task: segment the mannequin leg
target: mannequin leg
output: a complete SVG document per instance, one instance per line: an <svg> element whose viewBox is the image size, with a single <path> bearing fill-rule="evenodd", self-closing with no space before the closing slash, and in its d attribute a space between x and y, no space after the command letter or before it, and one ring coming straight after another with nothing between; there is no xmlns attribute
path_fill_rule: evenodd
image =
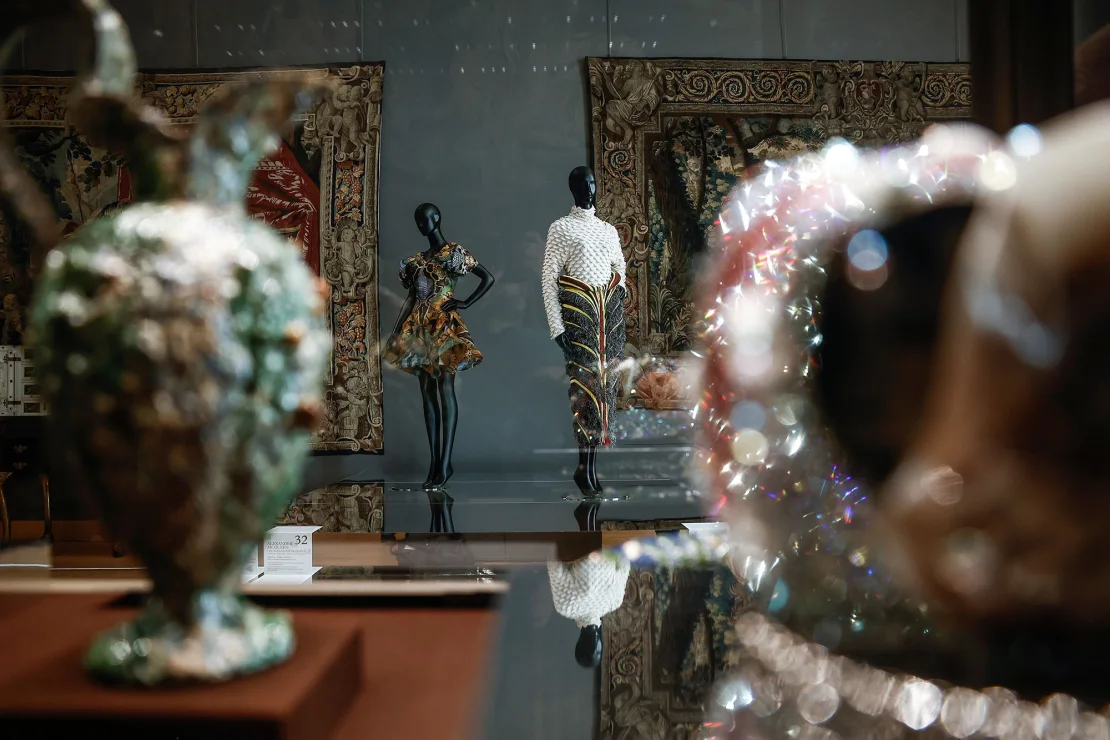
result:
<svg viewBox="0 0 1110 740"><path fill-rule="evenodd" d="M441 447L438 475L434 482L444 485L453 473L452 458L458 415L458 408L454 385L455 379L455 373L443 372L437 376L441 411L440 418L442 426L440 439Z"/></svg>
<svg viewBox="0 0 1110 740"><path fill-rule="evenodd" d="M425 488L433 485L436 474L440 466L440 433L441 423L439 417L439 409L440 403L438 385L435 378L427 372L420 371L416 374L419 380L430 453L430 463L428 475L423 484Z"/></svg>
<svg viewBox="0 0 1110 740"><path fill-rule="evenodd" d="M591 464L590 461L592 447L579 444L579 460L578 465L573 475L573 480L583 494L594 491L590 475Z"/></svg>
<svg viewBox="0 0 1110 740"><path fill-rule="evenodd" d="M603 492L603 487L598 477L596 468L598 455L598 447L595 445L590 447L588 461L588 474L592 491L599 493Z"/></svg>

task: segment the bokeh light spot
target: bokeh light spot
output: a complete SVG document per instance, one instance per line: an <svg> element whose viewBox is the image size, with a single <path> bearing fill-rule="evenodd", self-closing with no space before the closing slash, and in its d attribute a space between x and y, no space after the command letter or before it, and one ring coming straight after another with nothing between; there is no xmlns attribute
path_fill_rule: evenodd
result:
<svg viewBox="0 0 1110 740"><path fill-rule="evenodd" d="M743 401L734 405L730 420L734 430L750 429L761 432L766 422L766 412L760 403L753 401Z"/></svg>
<svg viewBox="0 0 1110 740"><path fill-rule="evenodd" d="M732 442L732 449L734 457L741 465L751 466L763 463L769 452L769 444L765 436L760 432L753 429L741 429L736 434Z"/></svg>
<svg viewBox="0 0 1110 740"><path fill-rule="evenodd" d="M878 270L885 266L888 256L888 248L885 238L877 231L868 229L859 232L853 236L848 245L847 250L848 258L852 266L861 271L869 272Z"/></svg>
<svg viewBox="0 0 1110 740"><path fill-rule="evenodd" d="M1040 153L1043 148L1043 138L1041 133L1035 126L1028 124L1021 124L1012 129L1007 137L1007 142L1012 152L1019 157L1032 157Z"/></svg>

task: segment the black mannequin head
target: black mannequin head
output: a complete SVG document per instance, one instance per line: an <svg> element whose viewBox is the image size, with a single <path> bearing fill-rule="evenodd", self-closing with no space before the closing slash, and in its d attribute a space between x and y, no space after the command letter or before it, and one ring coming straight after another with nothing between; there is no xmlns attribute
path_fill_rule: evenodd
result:
<svg viewBox="0 0 1110 740"><path fill-rule="evenodd" d="M602 656L602 644L601 627L597 625L588 625L580 630L580 635L575 650L576 663L585 668L593 668L600 664Z"/></svg>
<svg viewBox="0 0 1110 740"><path fill-rule="evenodd" d="M440 211L434 204L428 203L424 203L417 207L414 214L414 218L417 226L420 232L423 236L427 236L435 231L439 228L441 217Z"/></svg>
<svg viewBox="0 0 1110 740"><path fill-rule="evenodd" d="M591 208L595 206L596 186L594 173L589 167L581 166L572 170L568 179L568 184L576 205L580 208Z"/></svg>

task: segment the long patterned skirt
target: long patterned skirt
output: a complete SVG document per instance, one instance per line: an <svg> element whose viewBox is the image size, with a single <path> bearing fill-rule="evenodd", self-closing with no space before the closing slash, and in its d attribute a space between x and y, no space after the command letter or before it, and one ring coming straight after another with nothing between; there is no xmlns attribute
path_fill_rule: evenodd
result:
<svg viewBox="0 0 1110 740"><path fill-rule="evenodd" d="M624 301L625 291L616 272L607 285L592 286L567 275L561 275L558 281L563 322L570 348L564 351L567 375L570 379L569 395L576 439L580 446L610 445L609 427L611 410L615 403L619 380L618 366L622 358L625 340Z"/></svg>

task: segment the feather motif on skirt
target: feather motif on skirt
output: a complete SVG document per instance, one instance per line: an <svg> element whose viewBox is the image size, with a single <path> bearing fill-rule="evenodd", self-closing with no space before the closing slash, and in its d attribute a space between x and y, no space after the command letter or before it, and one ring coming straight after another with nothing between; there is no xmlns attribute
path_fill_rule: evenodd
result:
<svg viewBox="0 0 1110 740"><path fill-rule="evenodd" d="M622 358L625 339L624 304L624 290L618 274L614 273L607 285L591 286L565 274L558 279L562 316L570 349L565 350L566 371L570 381L569 397L574 419L576 441L583 446L610 445L609 433L610 414L615 403L619 380L618 366Z"/></svg>

